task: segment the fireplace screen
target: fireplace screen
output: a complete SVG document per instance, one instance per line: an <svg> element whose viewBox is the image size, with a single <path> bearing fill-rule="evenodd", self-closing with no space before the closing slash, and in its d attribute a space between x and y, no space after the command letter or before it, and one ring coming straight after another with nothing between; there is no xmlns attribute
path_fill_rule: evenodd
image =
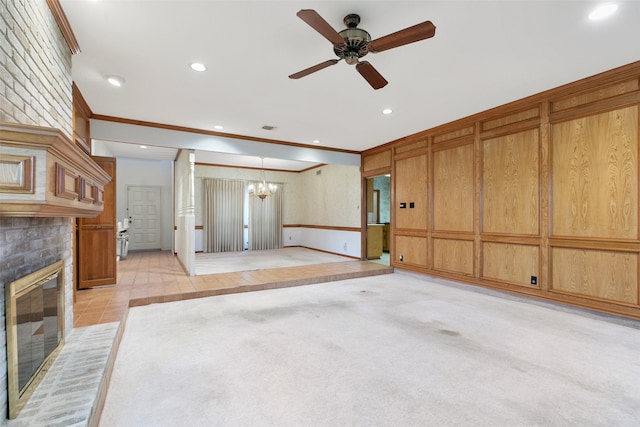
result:
<svg viewBox="0 0 640 427"><path fill-rule="evenodd" d="M46 371L44 367L52 363L63 342L64 328L64 283L62 279L63 262L60 261L52 265L11 283L6 289L7 337L9 401L10 418L15 418Z"/></svg>

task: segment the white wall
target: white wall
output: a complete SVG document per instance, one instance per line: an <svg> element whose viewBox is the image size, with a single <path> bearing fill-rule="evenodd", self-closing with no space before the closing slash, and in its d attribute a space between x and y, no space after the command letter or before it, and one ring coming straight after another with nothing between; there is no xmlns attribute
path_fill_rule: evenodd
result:
<svg viewBox="0 0 640 427"><path fill-rule="evenodd" d="M118 158L116 169L116 210L118 221L122 221L127 215L127 186L152 186L161 188L162 216L161 220L162 228L162 250L169 250L173 249L174 212L173 207L173 161L154 161L150 160Z"/></svg>

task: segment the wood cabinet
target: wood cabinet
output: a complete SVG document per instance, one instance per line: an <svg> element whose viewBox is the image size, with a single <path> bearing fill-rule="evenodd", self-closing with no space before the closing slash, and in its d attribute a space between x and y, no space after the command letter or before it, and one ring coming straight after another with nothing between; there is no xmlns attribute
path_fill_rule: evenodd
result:
<svg viewBox="0 0 640 427"><path fill-rule="evenodd" d="M84 289L96 286L117 284L116 239L117 228L116 213L116 179L116 158L94 157L93 160L105 170L112 178L111 182L104 188L104 208L101 214L92 218L78 218L77 265L78 289Z"/></svg>
<svg viewBox="0 0 640 427"><path fill-rule="evenodd" d="M383 224L368 224L367 229L367 259L378 259L381 257L383 249Z"/></svg>
<svg viewBox="0 0 640 427"><path fill-rule="evenodd" d="M383 225L383 251L385 252L389 252L390 250L390 225L391 224L387 223Z"/></svg>

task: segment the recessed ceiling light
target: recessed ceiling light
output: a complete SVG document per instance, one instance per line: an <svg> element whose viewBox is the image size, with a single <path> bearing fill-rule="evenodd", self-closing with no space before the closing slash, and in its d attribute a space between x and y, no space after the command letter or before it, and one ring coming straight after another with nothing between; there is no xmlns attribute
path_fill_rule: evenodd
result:
<svg viewBox="0 0 640 427"><path fill-rule="evenodd" d="M107 75L106 78L108 82L112 85L116 87L121 87L125 82L124 78L121 77L116 75Z"/></svg>
<svg viewBox="0 0 640 427"><path fill-rule="evenodd" d="M313 141L314 144L319 144L320 142L320 140L316 140L318 139L314 140Z"/></svg>
<svg viewBox="0 0 640 427"><path fill-rule="evenodd" d="M224 129L224 127L220 125L216 125L215 124L214 129L220 130Z"/></svg>
<svg viewBox="0 0 640 427"><path fill-rule="evenodd" d="M383 110L382 109L382 114L387 115L391 114L394 111L388 108Z"/></svg>
<svg viewBox="0 0 640 427"><path fill-rule="evenodd" d="M589 15L589 20L598 20L603 19L611 15L617 11L619 5L612 3L606 3L601 5L600 5L593 10Z"/></svg>
<svg viewBox="0 0 640 427"><path fill-rule="evenodd" d="M140 145L139 147L142 149L144 149L149 148L145 145Z"/></svg>
<svg viewBox="0 0 640 427"><path fill-rule="evenodd" d="M190 64L191 69L192 69L195 71L201 72L206 71L207 68L206 67L204 64L196 62Z"/></svg>

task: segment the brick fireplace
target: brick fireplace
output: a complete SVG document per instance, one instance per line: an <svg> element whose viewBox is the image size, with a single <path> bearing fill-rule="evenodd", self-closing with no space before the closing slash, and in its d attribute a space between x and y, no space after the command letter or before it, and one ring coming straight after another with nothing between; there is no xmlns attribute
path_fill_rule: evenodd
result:
<svg viewBox="0 0 640 427"><path fill-rule="evenodd" d="M0 13L3 23L0 33L3 55L0 83L4 92L0 100L0 122L59 129L70 141L73 135L73 106L71 69L73 49L58 23L61 8L57 0L17 0L8 2L0 2ZM57 214L51 212L44 216L36 214L27 216L0 215L0 285L3 289L6 284L61 260L64 266L65 308L65 328L68 333L73 328L73 249L75 218L68 212ZM0 292L0 323L2 330L0 337L0 423L7 413L7 376L5 310L4 292ZM46 163L35 157L35 167L45 168ZM0 147L0 157L5 156L4 147ZM4 130L0 130L0 139L4 139Z"/></svg>

